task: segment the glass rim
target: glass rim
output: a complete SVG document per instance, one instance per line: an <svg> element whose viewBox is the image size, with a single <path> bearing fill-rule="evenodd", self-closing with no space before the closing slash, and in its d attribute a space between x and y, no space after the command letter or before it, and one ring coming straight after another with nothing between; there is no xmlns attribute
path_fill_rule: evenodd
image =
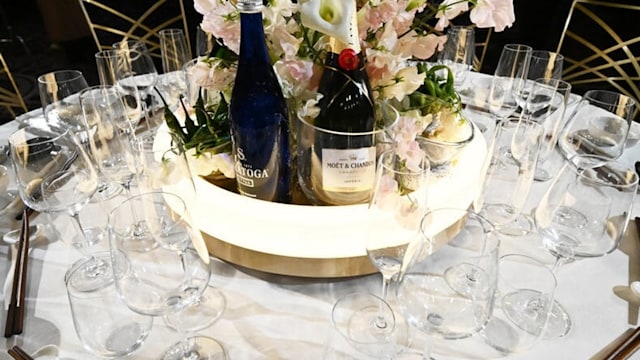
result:
<svg viewBox="0 0 640 360"><path fill-rule="evenodd" d="M602 89L592 89L587 91L586 91L582 99L595 103L610 106L608 105L613 105L617 107L621 107L628 108L636 106L636 101L631 97L622 93L614 91ZM611 96L616 96L618 99L623 98L628 101L625 105L621 105L617 102L613 104L597 98L590 97L589 95L597 93L604 94Z"/></svg>
<svg viewBox="0 0 640 360"><path fill-rule="evenodd" d="M38 76L37 80L39 84L48 84L54 82L59 82L61 81L66 82L75 81L80 79L84 77L83 73L81 71L73 69L65 69L63 70L57 70L45 73ZM62 79L58 79L58 75L65 75Z"/></svg>
<svg viewBox="0 0 640 360"><path fill-rule="evenodd" d="M638 186L640 179L639 175L631 168L616 159L610 159L603 156L592 154L575 154L568 159L566 166L570 167L572 172L581 179L596 184L623 190L632 188ZM610 172L614 174L616 178L622 179L626 179L627 183L614 183L604 180L600 177L591 177L584 173L588 170L592 170L596 172L603 167L607 167ZM580 166L584 163L577 163L573 160L582 158L589 159L586 163L589 164L595 163L589 160L591 159L595 159L599 160L595 166ZM625 173L627 176L620 175ZM603 172L608 170L599 170Z"/></svg>
<svg viewBox="0 0 640 360"><path fill-rule="evenodd" d="M393 127L398 123L400 118L400 114L396 108L390 104L386 102L381 102L381 105L389 108L393 113L394 118L392 122L388 124L383 120L385 126L378 127L371 131L361 132L344 132L327 129L317 126L314 124L310 123L307 119L303 117L296 111L296 116L299 121L304 125L313 129L320 132L334 135L347 136L353 137L354 136L369 136L376 135L382 133L386 130ZM376 121L376 125L377 123L380 121Z"/></svg>
<svg viewBox="0 0 640 360"><path fill-rule="evenodd" d="M64 277L65 285L68 289L71 284L73 277L89 263L96 260L102 260L111 266L111 256L110 251L101 251L83 257L73 263L66 271ZM110 276L108 277L104 277L100 283L92 283L93 286L86 288L79 289L74 286L73 289L78 292L84 293L102 289L114 283L116 278Z"/></svg>
<svg viewBox="0 0 640 360"><path fill-rule="evenodd" d="M71 128L60 129L60 132L52 132L47 135L52 137L47 137L30 132L26 131L30 128L38 128L39 132L43 130L37 125L30 124L26 126L18 129L9 135L8 140L10 145L17 146L23 146L25 145L30 146L41 145L41 144L53 142L66 136L71 133ZM27 144L27 141L33 139L38 139L42 137L42 140L32 142ZM18 143L12 141L14 138L18 138L24 142ZM34 137L28 138L23 134L28 133Z"/></svg>
<svg viewBox="0 0 640 360"><path fill-rule="evenodd" d="M422 159L424 160L421 164L421 171L414 171L407 168L403 170L397 170L390 166L383 160L389 156L390 153L393 156L400 156L396 153L395 148L391 148L384 151L379 155L378 160L378 164L391 172L395 174L402 175L406 175L413 176L418 175L429 174L431 166L427 155L425 153Z"/></svg>
<svg viewBox="0 0 640 360"><path fill-rule="evenodd" d="M507 43L509 44L505 44L503 48L511 51L526 52L531 53L534 49L530 46L525 44L513 43Z"/></svg>

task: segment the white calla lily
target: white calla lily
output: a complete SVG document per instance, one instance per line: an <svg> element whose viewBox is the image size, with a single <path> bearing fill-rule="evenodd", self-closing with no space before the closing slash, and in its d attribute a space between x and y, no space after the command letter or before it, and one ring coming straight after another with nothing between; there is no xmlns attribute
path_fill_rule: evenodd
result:
<svg viewBox="0 0 640 360"><path fill-rule="evenodd" d="M352 19L356 11L355 0L308 0L300 5L301 22L307 27L333 37L346 44L357 44L359 40L352 38L352 33L350 29Z"/></svg>

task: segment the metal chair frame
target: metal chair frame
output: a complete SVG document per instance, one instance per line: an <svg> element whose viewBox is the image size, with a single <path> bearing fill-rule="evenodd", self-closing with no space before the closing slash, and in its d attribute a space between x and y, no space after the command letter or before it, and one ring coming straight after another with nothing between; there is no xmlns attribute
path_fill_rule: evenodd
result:
<svg viewBox="0 0 640 360"><path fill-rule="evenodd" d="M20 91L8 66L2 54L0 54L0 65L2 66L0 69L0 78L7 78L10 86L10 88L0 87L0 106L4 107L14 117L17 115L15 109L21 109L26 113L28 110Z"/></svg>
<svg viewBox="0 0 640 360"><path fill-rule="evenodd" d="M606 8L637 12L636 18L640 18L640 5L634 5L607 1L591 0L573 0L562 35L557 46L557 51L565 56L565 66L563 72L563 79L575 85L588 85L596 87L609 86L614 90L639 100L640 96L640 35L636 32L634 37L626 37L614 28L615 25L603 19L597 12L597 8ZM580 34L572 26L572 21L578 12L609 35L613 45L606 45L602 48L593 40L594 28L582 28L585 34ZM577 44L582 46L590 54L580 59L576 58L571 54L562 53L568 44ZM632 46L636 47L636 53L633 52ZM619 56L624 53L624 57Z"/></svg>
<svg viewBox="0 0 640 360"><path fill-rule="evenodd" d="M113 48L113 42L106 44L102 38L108 34L119 36L121 40L139 40L145 43L152 57L161 59L160 47L158 33L162 29L179 26L184 30L188 50L191 54L191 47L188 27L183 0L158 0L136 19L109 5L124 4L130 6L136 2L113 0L78 0L86 19L95 42L99 51ZM110 17L128 25L123 28L112 27L113 21L97 19L96 12ZM174 15L166 16L166 10L162 5L172 5L172 2L179 5L180 13ZM152 15L162 15L162 22L151 26L148 22Z"/></svg>

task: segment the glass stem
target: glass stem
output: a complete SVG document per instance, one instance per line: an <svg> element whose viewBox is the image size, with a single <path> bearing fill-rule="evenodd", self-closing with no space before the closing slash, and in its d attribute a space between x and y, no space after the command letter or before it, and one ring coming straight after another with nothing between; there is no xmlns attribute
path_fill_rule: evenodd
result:
<svg viewBox="0 0 640 360"><path fill-rule="evenodd" d="M385 302L387 301L388 291L391 281L393 275L387 274L383 271L382 274L382 280L381 297ZM376 317L375 324L377 328L383 329L387 327L387 321L383 315L383 308L382 310L383 305L380 303L380 308Z"/></svg>
<svg viewBox="0 0 640 360"><path fill-rule="evenodd" d="M83 242L81 249L83 249L81 251L84 255L88 255L89 253L88 249L91 245L91 243L86 234L80 220L78 212L74 212L71 216L73 219L79 232L81 239Z"/></svg>

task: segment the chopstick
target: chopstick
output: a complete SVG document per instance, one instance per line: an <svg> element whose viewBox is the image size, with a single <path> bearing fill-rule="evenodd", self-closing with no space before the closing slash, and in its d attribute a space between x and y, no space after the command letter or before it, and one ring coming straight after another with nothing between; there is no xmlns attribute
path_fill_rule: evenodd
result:
<svg viewBox="0 0 640 360"><path fill-rule="evenodd" d="M8 350L8 354L12 356L15 360L34 360L33 357L32 357L21 348L19 346L15 345L10 349Z"/></svg>
<svg viewBox="0 0 640 360"><path fill-rule="evenodd" d="M26 287L29 241L29 214L27 209L23 210L22 226L17 248L17 255L11 294L5 327L5 338L22 333L24 321L24 311L25 307L24 303L26 291Z"/></svg>
<svg viewBox="0 0 640 360"><path fill-rule="evenodd" d="M618 345L606 353L602 359L605 360L621 360L626 359L629 357L640 348L640 327L637 327Z"/></svg>

